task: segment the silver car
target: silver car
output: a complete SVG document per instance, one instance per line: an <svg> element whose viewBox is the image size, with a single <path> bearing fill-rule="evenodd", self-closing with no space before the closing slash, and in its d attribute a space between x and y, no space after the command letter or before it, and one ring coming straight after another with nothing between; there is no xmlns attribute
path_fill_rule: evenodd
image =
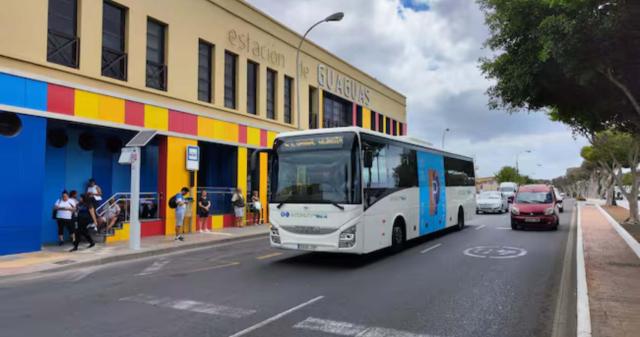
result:
<svg viewBox="0 0 640 337"><path fill-rule="evenodd" d="M509 209L509 205L508 200L506 195L500 192L496 191L486 191L479 194L476 201L476 214L483 213L506 213Z"/></svg>

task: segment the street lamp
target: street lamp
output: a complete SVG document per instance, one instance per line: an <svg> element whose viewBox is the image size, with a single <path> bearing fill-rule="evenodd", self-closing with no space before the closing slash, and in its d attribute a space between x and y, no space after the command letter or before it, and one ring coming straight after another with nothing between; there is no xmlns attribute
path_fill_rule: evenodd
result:
<svg viewBox="0 0 640 337"><path fill-rule="evenodd" d="M442 135L442 144L441 148L444 149L445 141L445 137L446 133L450 131L450 130L451 129L447 128L443 130Z"/></svg>
<svg viewBox="0 0 640 337"><path fill-rule="evenodd" d="M313 28L320 24L324 22L328 22L341 21L344 16L344 12L337 12L317 22L307 29L300 41L296 51L296 94L297 116L297 128L300 129L300 75L300 71L301 65L299 60L301 47L306 37Z"/></svg>
<svg viewBox="0 0 640 337"><path fill-rule="evenodd" d="M525 150L521 152L520 151L517 155L516 153L516 172L519 176L519 172L518 159L519 155L526 153L530 153L533 151L531 150Z"/></svg>

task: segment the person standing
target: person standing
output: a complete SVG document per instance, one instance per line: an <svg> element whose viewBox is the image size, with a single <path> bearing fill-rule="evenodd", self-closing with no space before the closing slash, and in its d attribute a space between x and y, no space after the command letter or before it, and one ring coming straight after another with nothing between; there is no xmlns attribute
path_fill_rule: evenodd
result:
<svg viewBox="0 0 640 337"><path fill-rule="evenodd" d="M262 209L258 191L253 191L252 197L251 200L251 209L253 217L252 223L255 224L260 224L262 223L262 219L261 215Z"/></svg>
<svg viewBox="0 0 640 337"><path fill-rule="evenodd" d="M185 196L189 193L189 189L187 187L183 187L180 192L173 197L175 201L175 232L176 236L174 240L184 241L184 238L182 234L182 228L185 216L186 210L186 206L187 200L186 202Z"/></svg>
<svg viewBox="0 0 640 337"><path fill-rule="evenodd" d="M86 193L88 200L89 209L91 217L93 221L94 227L98 226L100 224L97 217L96 210L99 207L102 200L102 189L98 186L92 177L88 182Z"/></svg>
<svg viewBox="0 0 640 337"><path fill-rule="evenodd" d="M73 237L74 229L72 226L73 224L73 214L75 211L74 202L70 200L69 196L66 190L62 192L61 198L57 200L54 206L55 216L57 223L59 243L61 247L64 243L64 229L66 228L70 235Z"/></svg>
<svg viewBox="0 0 640 337"><path fill-rule="evenodd" d="M242 194L242 189L237 188L234 193L231 200L234 208L235 222L235 227L243 227L243 221L245 206L245 200Z"/></svg>
<svg viewBox="0 0 640 337"><path fill-rule="evenodd" d="M77 224L75 229L74 238L73 242L74 246L69 252L77 251L80 241L80 237L84 237L88 241L89 245L87 248L91 248L95 246L95 242L91 236L88 232L87 227L92 219L89 211L88 202L87 204L88 197L84 194L80 196L79 202L77 206Z"/></svg>
<svg viewBox="0 0 640 337"><path fill-rule="evenodd" d="M202 190L198 199L197 204L197 213L198 219L197 228L199 233L205 232L209 232L209 230L206 226L207 220L209 218L210 212L211 202L208 198L206 190Z"/></svg>

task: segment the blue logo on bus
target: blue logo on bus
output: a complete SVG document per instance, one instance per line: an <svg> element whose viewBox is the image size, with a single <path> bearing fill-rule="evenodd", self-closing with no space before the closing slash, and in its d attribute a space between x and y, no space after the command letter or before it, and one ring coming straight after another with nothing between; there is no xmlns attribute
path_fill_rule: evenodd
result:
<svg viewBox="0 0 640 337"><path fill-rule="evenodd" d="M281 213L281 217L289 217L290 215L291 214L287 211L282 211Z"/></svg>

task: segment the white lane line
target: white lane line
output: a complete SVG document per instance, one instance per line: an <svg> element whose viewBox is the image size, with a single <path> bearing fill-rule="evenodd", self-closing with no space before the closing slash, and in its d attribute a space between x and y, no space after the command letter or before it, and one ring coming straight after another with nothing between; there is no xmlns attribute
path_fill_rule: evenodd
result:
<svg viewBox="0 0 640 337"><path fill-rule="evenodd" d="M592 333L591 329L590 312L587 281L586 278L586 274L584 254L583 240L581 222L581 212L583 207L578 203L576 249L577 279L577 337L591 337Z"/></svg>
<svg viewBox="0 0 640 337"><path fill-rule="evenodd" d="M476 227L475 230L479 230L485 227L487 225L480 225Z"/></svg>
<svg viewBox="0 0 640 337"><path fill-rule="evenodd" d="M405 331L403 331L378 327L371 327L345 322L322 319L311 317L308 318L294 325L293 328L324 332L327 333L344 336L367 337L435 337L434 335L422 334L417 334Z"/></svg>
<svg viewBox="0 0 640 337"><path fill-rule="evenodd" d="M234 234L222 232L204 232L201 234L212 235L226 236L230 237L235 235Z"/></svg>
<svg viewBox="0 0 640 337"><path fill-rule="evenodd" d="M95 266L93 267L89 267L73 271L71 271L68 277L68 281L71 282L77 282L83 279L92 274L96 271L102 267L98 266Z"/></svg>
<svg viewBox="0 0 640 337"><path fill-rule="evenodd" d="M155 261L152 265L146 268L141 272L135 275L138 276L143 276L152 274L157 272L170 262L170 260L158 260L160 261Z"/></svg>
<svg viewBox="0 0 640 337"><path fill-rule="evenodd" d="M425 249L420 252L422 254L426 253L427 252L439 247L443 244L439 243L437 244L432 246Z"/></svg>
<svg viewBox="0 0 640 337"><path fill-rule="evenodd" d="M160 307L206 314L234 318L241 318L255 313L256 311L252 310L237 308L221 305L190 300L180 299L174 299L167 297L158 297L142 294L122 298L118 300L120 301L139 303Z"/></svg>
<svg viewBox="0 0 640 337"><path fill-rule="evenodd" d="M510 230L513 228L509 227L495 227L496 229L505 230Z"/></svg>
<svg viewBox="0 0 640 337"><path fill-rule="evenodd" d="M306 306L311 304L324 298L324 296L319 296L287 310L256 324L238 332L229 337L237 337L245 335L253 331L271 323L285 316Z"/></svg>

